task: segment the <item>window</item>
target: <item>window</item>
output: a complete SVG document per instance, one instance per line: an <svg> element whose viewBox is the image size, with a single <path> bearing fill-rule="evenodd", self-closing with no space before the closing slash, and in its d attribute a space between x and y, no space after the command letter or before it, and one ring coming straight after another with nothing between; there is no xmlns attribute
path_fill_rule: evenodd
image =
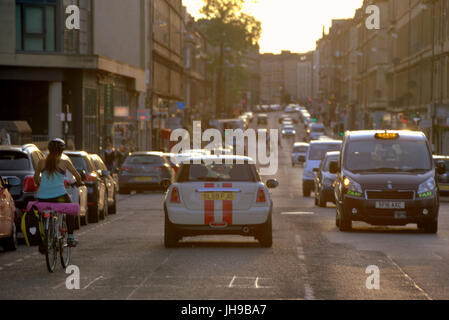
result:
<svg viewBox="0 0 449 320"><path fill-rule="evenodd" d="M21 51L32 51L41 52L43 51L52 52L56 50L56 9L58 0L16 0L16 50Z"/></svg>

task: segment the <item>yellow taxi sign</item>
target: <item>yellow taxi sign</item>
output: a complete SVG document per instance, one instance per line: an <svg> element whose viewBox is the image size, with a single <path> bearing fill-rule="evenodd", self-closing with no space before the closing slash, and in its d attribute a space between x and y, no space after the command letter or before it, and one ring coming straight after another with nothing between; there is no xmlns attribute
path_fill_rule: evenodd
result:
<svg viewBox="0 0 449 320"><path fill-rule="evenodd" d="M375 136L376 139L381 139L388 140L395 139L399 138L399 134L398 133L384 132L382 133L376 133Z"/></svg>

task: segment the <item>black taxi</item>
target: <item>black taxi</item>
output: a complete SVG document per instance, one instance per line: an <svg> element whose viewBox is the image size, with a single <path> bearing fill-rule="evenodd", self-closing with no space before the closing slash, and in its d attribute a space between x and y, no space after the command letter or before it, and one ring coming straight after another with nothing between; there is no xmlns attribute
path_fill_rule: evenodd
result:
<svg viewBox="0 0 449 320"><path fill-rule="evenodd" d="M435 165L432 156L427 138L422 132L405 131L362 131L347 132L344 137L339 160L330 163L330 172L336 174L336 179L334 191L336 200L336 223L341 231L350 231L352 227L352 221L361 221L374 225L403 225L415 223L427 233L437 233L438 225L439 198L437 180L437 175L445 171L445 166Z"/></svg>

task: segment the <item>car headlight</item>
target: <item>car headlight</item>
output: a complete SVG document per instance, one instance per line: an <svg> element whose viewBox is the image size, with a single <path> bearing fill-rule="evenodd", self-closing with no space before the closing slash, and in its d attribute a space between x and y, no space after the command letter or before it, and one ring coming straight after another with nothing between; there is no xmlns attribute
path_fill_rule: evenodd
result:
<svg viewBox="0 0 449 320"><path fill-rule="evenodd" d="M427 197L432 195L436 188L436 183L434 177L432 177L427 180L419 185L418 190L418 196L421 197Z"/></svg>
<svg viewBox="0 0 449 320"><path fill-rule="evenodd" d="M343 181L343 185L346 189L348 194L355 196L361 196L363 192L360 184L346 177L344 177Z"/></svg>

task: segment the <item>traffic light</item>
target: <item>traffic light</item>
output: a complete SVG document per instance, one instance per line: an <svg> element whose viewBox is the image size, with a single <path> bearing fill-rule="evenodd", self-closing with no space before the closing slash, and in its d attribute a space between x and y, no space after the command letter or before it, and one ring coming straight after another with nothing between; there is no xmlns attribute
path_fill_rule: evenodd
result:
<svg viewBox="0 0 449 320"><path fill-rule="evenodd" d="M344 135L344 124L340 124L339 127L339 134L342 138Z"/></svg>

